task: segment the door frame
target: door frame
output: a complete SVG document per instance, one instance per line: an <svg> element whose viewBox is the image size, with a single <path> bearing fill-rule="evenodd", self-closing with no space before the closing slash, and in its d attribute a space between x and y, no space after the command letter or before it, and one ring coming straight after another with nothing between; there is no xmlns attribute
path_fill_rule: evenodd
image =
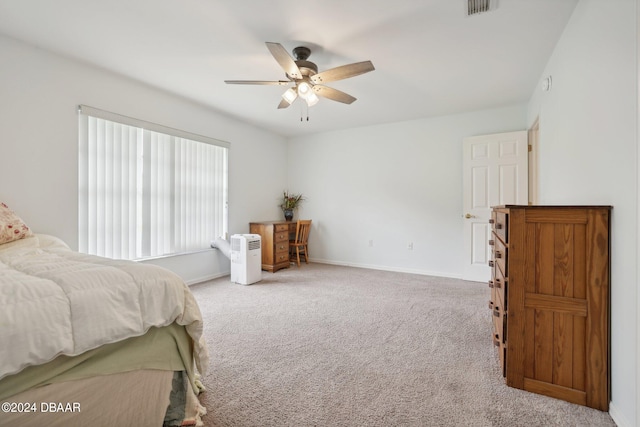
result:
<svg viewBox="0 0 640 427"><path fill-rule="evenodd" d="M539 203L539 177L538 160L539 138L539 131L540 127L539 122L539 117L537 117L528 132L528 189L529 187L528 197L529 205L534 205Z"/></svg>

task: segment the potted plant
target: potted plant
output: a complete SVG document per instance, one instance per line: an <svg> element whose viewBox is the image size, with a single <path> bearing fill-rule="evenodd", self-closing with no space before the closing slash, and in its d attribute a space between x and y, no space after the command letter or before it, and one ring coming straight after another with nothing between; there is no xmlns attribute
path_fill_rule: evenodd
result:
<svg viewBox="0 0 640 427"><path fill-rule="evenodd" d="M280 206L283 211L286 221L291 221L293 218L294 210L297 209L304 199L303 195L299 194L289 193L288 191L284 191L282 201Z"/></svg>

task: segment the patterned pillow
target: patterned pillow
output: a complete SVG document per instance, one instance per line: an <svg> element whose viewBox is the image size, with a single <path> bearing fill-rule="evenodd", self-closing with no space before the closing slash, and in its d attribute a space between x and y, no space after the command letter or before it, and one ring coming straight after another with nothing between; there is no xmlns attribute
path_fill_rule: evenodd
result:
<svg viewBox="0 0 640 427"><path fill-rule="evenodd" d="M11 210L10 210L6 204L0 202L0 244L2 244L27 237L32 236L32 232L28 226Z"/></svg>

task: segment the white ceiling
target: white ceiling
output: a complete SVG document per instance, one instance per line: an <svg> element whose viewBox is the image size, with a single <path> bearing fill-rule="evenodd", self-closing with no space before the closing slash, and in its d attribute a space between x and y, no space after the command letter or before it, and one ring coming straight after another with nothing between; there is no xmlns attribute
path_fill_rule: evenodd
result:
<svg viewBox="0 0 640 427"><path fill-rule="evenodd" d="M500 0L493 11L470 17L466 17L466 0L165 0L0 0L0 33L79 59L199 102L225 114L287 136L462 112L526 102L537 86L545 65L578 0ZM324 99L309 110L309 121L299 119L308 113L300 99L287 109L276 108L286 87L226 85L223 80L279 80L285 78L284 73L266 48L264 41L279 42L289 51L300 44L312 49L310 59L321 71L348 63L371 60L377 70L353 78L326 84L356 97L357 101L350 105Z"/></svg>

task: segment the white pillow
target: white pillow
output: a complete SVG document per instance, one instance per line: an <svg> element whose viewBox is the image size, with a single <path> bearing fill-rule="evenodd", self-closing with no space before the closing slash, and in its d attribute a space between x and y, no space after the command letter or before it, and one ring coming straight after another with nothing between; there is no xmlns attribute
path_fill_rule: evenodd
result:
<svg viewBox="0 0 640 427"><path fill-rule="evenodd" d="M69 249L69 246L61 239L55 236L44 234L35 234L39 241L39 248L58 248Z"/></svg>

